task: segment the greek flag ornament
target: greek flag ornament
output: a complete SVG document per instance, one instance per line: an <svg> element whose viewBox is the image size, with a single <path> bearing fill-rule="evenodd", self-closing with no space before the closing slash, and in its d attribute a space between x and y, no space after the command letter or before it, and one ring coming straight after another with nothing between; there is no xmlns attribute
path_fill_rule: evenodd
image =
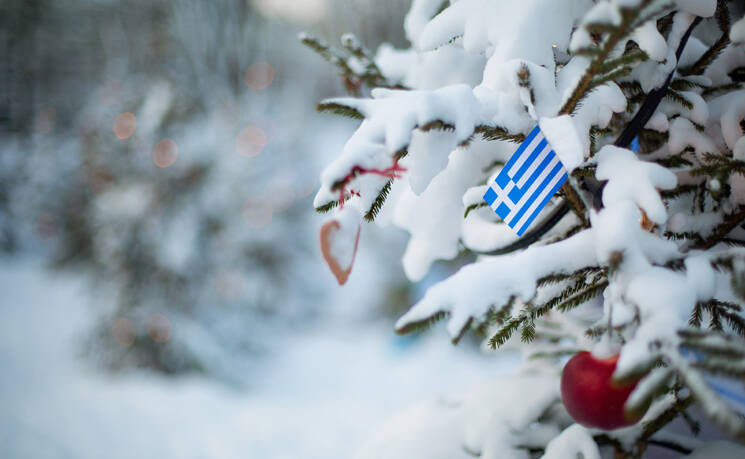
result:
<svg viewBox="0 0 745 459"><path fill-rule="evenodd" d="M489 187L483 197L484 200L508 226L517 232L518 236L522 236L551 198L567 179L567 172L537 125L525 139Z"/></svg>

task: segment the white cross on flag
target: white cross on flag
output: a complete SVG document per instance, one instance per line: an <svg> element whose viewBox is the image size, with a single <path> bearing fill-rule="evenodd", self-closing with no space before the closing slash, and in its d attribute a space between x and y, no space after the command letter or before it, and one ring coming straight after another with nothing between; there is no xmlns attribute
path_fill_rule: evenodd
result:
<svg viewBox="0 0 745 459"><path fill-rule="evenodd" d="M567 179L567 173L563 165L548 143L537 125L525 139L489 187L483 197L487 204L520 236L528 229L536 217Z"/></svg>

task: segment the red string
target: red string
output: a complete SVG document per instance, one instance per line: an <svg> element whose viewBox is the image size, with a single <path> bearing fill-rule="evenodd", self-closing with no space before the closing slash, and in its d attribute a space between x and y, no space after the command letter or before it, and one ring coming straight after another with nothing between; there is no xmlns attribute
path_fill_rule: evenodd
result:
<svg viewBox="0 0 745 459"><path fill-rule="evenodd" d="M392 179L402 178L402 172L406 172L406 168L401 167L398 163L398 160L394 160L393 165L385 169L370 169L355 165L347 175L341 180L342 184L339 193L339 205L342 210L346 199L346 186L351 180L360 175L371 174L377 175ZM360 193L350 189L350 194L360 197Z"/></svg>

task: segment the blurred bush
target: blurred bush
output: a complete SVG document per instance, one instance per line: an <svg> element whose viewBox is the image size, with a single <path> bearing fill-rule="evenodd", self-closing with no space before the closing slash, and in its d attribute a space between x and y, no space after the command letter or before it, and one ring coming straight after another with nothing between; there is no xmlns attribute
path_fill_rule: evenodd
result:
<svg viewBox="0 0 745 459"><path fill-rule="evenodd" d="M250 372L251 356L265 352L276 332L310 322L328 300L328 276L320 276L310 195L315 191L317 173L328 154L336 154L349 125L313 114L314 101L341 91L332 70L296 42L297 30L308 27L325 36L345 31L347 17L358 22L350 25L379 40L402 41L390 19L405 1L373 2L317 1L317 16L283 14L282 1L186 0L140 2L133 0L6 0L0 7L0 39L7 58L0 60L0 197L0 249L8 253L48 254L54 265L93 273L100 319L87 344L88 355L111 369L146 367L169 373L200 371L237 381ZM367 27L360 27L360 12L366 12Z"/></svg>

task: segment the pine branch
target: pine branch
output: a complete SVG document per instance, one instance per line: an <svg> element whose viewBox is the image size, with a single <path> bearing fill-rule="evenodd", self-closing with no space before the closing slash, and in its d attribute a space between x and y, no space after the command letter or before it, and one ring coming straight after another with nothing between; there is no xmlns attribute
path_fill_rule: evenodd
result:
<svg viewBox="0 0 745 459"><path fill-rule="evenodd" d="M683 184L685 185L680 185L673 190L669 190L661 191L660 194L663 199L672 199L677 198L684 194L689 193L694 193L699 186L695 184Z"/></svg>
<svg viewBox="0 0 745 459"><path fill-rule="evenodd" d="M741 379L745 378L745 360L734 361L730 359L716 358L712 358L705 361L696 362L692 365L693 367L712 374L734 378Z"/></svg>
<svg viewBox="0 0 745 459"><path fill-rule="evenodd" d="M628 52L617 58L607 60L599 64L598 69L598 74L605 74L615 70L621 67L625 67L641 62L648 60L648 55L643 51L637 48Z"/></svg>
<svg viewBox="0 0 745 459"><path fill-rule="evenodd" d="M585 303L600 294L608 284L608 280L601 278L596 278L594 282L590 284L586 283L585 275L589 272L587 268L571 274L571 278L577 279L573 284L566 287L563 291L540 306L535 306L529 303L518 316L510 318L489 340L489 344L494 350L504 344L514 333L518 328L522 327L522 340L527 343L535 339L535 321L552 309L564 312ZM560 280L559 275L543 277L538 283L546 284Z"/></svg>
<svg viewBox="0 0 745 459"><path fill-rule="evenodd" d="M340 73L344 80L345 86L352 95L358 96L360 93L359 89L361 82L357 74L349 65L346 57L323 41L317 38L307 34L301 34L300 39L302 43L321 56L325 60L339 69Z"/></svg>
<svg viewBox="0 0 745 459"><path fill-rule="evenodd" d="M349 93L356 96L360 96L360 87L364 84L370 87L380 87L400 89L408 89L400 84L391 84L382 73L370 54L353 34L345 34L342 38L342 44L348 56L330 46L325 42L304 32L300 37L301 42L318 54L325 60L339 69L344 84ZM350 65L350 59L355 59L364 70L360 72L355 70L354 65Z"/></svg>
<svg viewBox="0 0 745 459"><path fill-rule="evenodd" d="M700 89L704 90L708 89L708 86L705 86L699 82L684 77L680 77L673 80L670 85L670 89L678 91L687 91L696 89Z"/></svg>
<svg viewBox="0 0 745 459"><path fill-rule="evenodd" d="M639 12L651 2L648 0L643 0L638 8L621 8L621 15L622 19L619 26L614 26L608 30L607 36L602 46L591 52L587 48L578 54L592 54L592 60L587 70L576 86L569 98L562 107L558 114L572 114L580 102L588 93L593 80L601 71L610 54L625 36L626 37L633 31L636 24L635 20Z"/></svg>
<svg viewBox="0 0 745 459"><path fill-rule="evenodd" d="M396 85L391 85L381 71L370 54L368 50L364 48L356 36L352 34L344 34L341 39L343 47L353 56L357 58L364 66L365 70L363 74L359 74L359 78L371 87L386 87L389 88L398 86Z"/></svg>
<svg viewBox="0 0 745 459"><path fill-rule="evenodd" d="M729 37L729 13L724 0L719 0L717 7L717 16L722 34L718 40L689 68L682 71L682 75L702 75L706 69L727 46L730 42Z"/></svg>
<svg viewBox="0 0 745 459"><path fill-rule="evenodd" d="M581 305L600 295L608 285L608 281L597 282L597 283L569 298L565 301L557 305L556 309L561 312L565 312Z"/></svg>
<svg viewBox="0 0 745 459"><path fill-rule="evenodd" d="M491 337L489 341L489 345L492 349L496 349L504 344L520 326L525 319L518 319L512 318Z"/></svg>
<svg viewBox="0 0 745 459"><path fill-rule="evenodd" d="M618 68L607 73L602 75L599 75L593 78L588 88L588 91L594 90L593 89L609 82L613 82L631 74L632 68L628 66L623 66L625 67Z"/></svg>
<svg viewBox="0 0 745 459"><path fill-rule="evenodd" d="M745 206L741 206L737 211L729 215L725 216L723 223L716 227L710 236L695 246L698 249L709 249L715 245L731 231L745 221Z"/></svg>
<svg viewBox="0 0 745 459"><path fill-rule="evenodd" d="M688 399L695 399L698 405L710 419L716 423L723 430L736 437L740 441L745 441L745 420L737 413L733 411L705 381L701 373L687 364L677 356L674 361L675 369L679 377L685 384L686 388L690 391L691 395Z"/></svg>
<svg viewBox="0 0 745 459"><path fill-rule="evenodd" d="M654 399L668 392L673 375L672 371L666 367L652 369L638 384L625 403L625 410L630 413L642 415L646 412Z"/></svg>
<svg viewBox="0 0 745 459"><path fill-rule="evenodd" d="M689 240L694 241L699 244L702 240L700 235L696 232L676 232L666 231L664 234L665 238L675 241L680 241Z"/></svg>
<svg viewBox="0 0 745 459"><path fill-rule="evenodd" d="M521 341L525 343L530 343L536 338L535 323L533 320L527 320L522 323Z"/></svg>
<svg viewBox="0 0 745 459"><path fill-rule="evenodd" d="M364 219L369 222L374 221L382 207L391 189L393 180L388 180L379 193L376 197L368 212L364 215Z"/></svg>
<svg viewBox="0 0 745 459"><path fill-rule="evenodd" d="M694 176L726 176L733 172L745 175L745 161L737 160L727 157L710 153L706 153L703 158L705 163L695 168L691 169L689 173Z"/></svg>
<svg viewBox="0 0 745 459"><path fill-rule="evenodd" d="M565 273L559 273L549 274L537 280L537 287L541 287L552 284L558 283L572 278L576 279L585 278L591 275L604 274L607 272L605 268L599 267L587 267L567 274Z"/></svg>
<svg viewBox="0 0 745 459"><path fill-rule="evenodd" d="M584 227L589 227L589 222L585 215L584 209L587 209L591 207L584 199L581 192L577 191L577 187L575 184L575 179L570 175L567 180L562 186L561 189L564 193L565 201L569 203L569 207L579 219L582 223Z"/></svg>
<svg viewBox="0 0 745 459"><path fill-rule="evenodd" d="M676 397L676 401L668 408L652 419L642 424L643 431L639 441L648 441L652 435L653 435L668 424L680 414L688 408L693 401L693 397L688 397L681 399Z"/></svg>
<svg viewBox="0 0 745 459"><path fill-rule="evenodd" d="M669 169L678 168L689 166L693 166L693 163L684 157L682 152L681 154L667 156L654 159L653 162L658 164Z"/></svg>
<svg viewBox="0 0 745 459"><path fill-rule="evenodd" d="M488 141L499 140L520 143L525 140L525 136L521 134L512 134L502 127L497 126L477 125L474 131L475 134L480 134L482 138Z"/></svg>
<svg viewBox="0 0 745 459"><path fill-rule="evenodd" d="M441 320L450 316L449 312L441 310L422 320L408 322L404 327L398 328L395 330L397 334L404 335L414 332L420 332L430 328L433 325Z"/></svg>
<svg viewBox="0 0 745 459"><path fill-rule="evenodd" d="M466 209L464 213L464 219L467 218L470 212L476 209L487 207L489 205L485 202L480 202L482 203L473 204L469 205Z"/></svg>
<svg viewBox="0 0 745 459"><path fill-rule="evenodd" d="M742 83L738 82L734 82L728 84L706 88L701 94L703 98L717 96L722 93L726 93L738 90L742 88Z"/></svg>
<svg viewBox="0 0 745 459"><path fill-rule="evenodd" d="M745 358L745 346L743 346L742 340L732 335L726 333L700 329L686 329L678 331L678 334L681 338L681 345L687 348L706 354L707 358L718 357L733 359L741 359Z"/></svg>
<svg viewBox="0 0 745 459"><path fill-rule="evenodd" d="M681 94L675 90L669 89L665 95L665 98L680 105L689 110L692 110L694 107L692 103L688 100Z"/></svg>
<svg viewBox="0 0 745 459"><path fill-rule="evenodd" d="M360 120L364 119L364 115L355 108L344 105L337 102L322 102L317 105L316 110L320 112L330 113L354 119Z"/></svg>
<svg viewBox="0 0 745 459"><path fill-rule="evenodd" d="M338 201L334 200L315 208L315 211L322 214L327 213L337 207L338 207L339 203Z"/></svg>

